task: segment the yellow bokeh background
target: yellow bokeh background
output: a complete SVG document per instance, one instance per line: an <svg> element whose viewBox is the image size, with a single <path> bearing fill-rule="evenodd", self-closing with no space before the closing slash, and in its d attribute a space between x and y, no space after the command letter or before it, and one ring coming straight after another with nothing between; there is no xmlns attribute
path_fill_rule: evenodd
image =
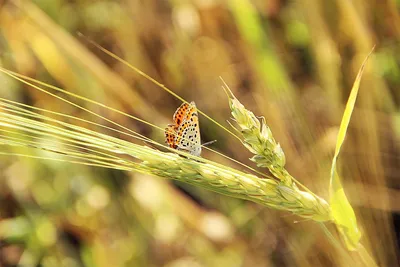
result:
<svg viewBox="0 0 400 267"><path fill-rule="evenodd" d="M372 47L377 45L362 79L359 95L339 161L339 167L347 195L356 213L362 232L362 242L380 266L398 266L400 220L400 113L400 66L400 5L400 1L344 0L325 1L311 0L230 0L126 0L122 1L64 0L0 1L0 66L53 85L136 116L162 128L171 122L173 113L182 102L134 71L96 48L85 37L97 43L152 77L188 101L195 101L198 108L228 128L231 115L220 77L224 79L239 100L258 116L264 116L275 137L285 151L287 171L317 194L327 200L330 169L342 113L358 69ZM139 174L52 161L38 160L14 156L0 156L0 264L22 264L26 266L198 266L347 266L341 251L335 248L315 222L303 220L285 212L268 209L257 204L231 198L188 185ZM0 97L108 125L109 123L21 83L0 73ZM253 167L248 158L252 156L241 143L201 115L200 125L203 142L218 140L210 147ZM62 96L159 142L164 143L164 132L94 105L63 95ZM239 169L243 167L205 150L202 157ZM123 136L74 121L82 126L134 142ZM56 158L62 156L35 150L36 155ZM33 148L20 147L12 152L23 153Z"/></svg>

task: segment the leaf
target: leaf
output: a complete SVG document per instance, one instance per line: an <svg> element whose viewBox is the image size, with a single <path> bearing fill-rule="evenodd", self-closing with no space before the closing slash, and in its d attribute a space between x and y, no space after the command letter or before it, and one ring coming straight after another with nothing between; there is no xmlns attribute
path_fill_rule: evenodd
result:
<svg viewBox="0 0 400 267"><path fill-rule="evenodd" d="M332 161L330 183L330 202L332 213L332 218L345 241L346 245L349 250L356 250L359 245L359 241L361 237L361 231L358 229L356 217L354 211L347 198L342 185L340 177L338 173L336 164L340 150L345 138L347 130L354 107L359 89L361 78L368 59L374 49L374 47L364 60L364 61L359 71L351 91L342 119L336 144L335 153Z"/></svg>

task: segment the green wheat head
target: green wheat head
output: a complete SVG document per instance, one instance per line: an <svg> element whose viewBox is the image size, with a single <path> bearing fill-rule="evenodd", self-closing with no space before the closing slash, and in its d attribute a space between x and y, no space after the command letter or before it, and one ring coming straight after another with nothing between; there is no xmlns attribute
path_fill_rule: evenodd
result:
<svg viewBox="0 0 400 267"><path fill-rule="evenodd" d="M262 117L260 122L258 118L252 112L248 110L231 94L233 96L229 100L229 104L231 109L231 113L238 126L243 139L243 144L251 153L255 154L250 160L256 163L258 167L266 167L277 178L287 185L293 185L292 177L290 175L284 168L286 160L284 153L280 145L275 140L270 129L266 123L264 118Z"/></svg>
<svg viewBox="0 0 400 267"><path fill-rule="evenodd" d="M194 157L178 151L168 152L163 152L151 147L136 144L45 116L18 103L2 99L0 103L0 126L2 130L0 142L7 145L16 146L28 146L60 154L68 161L78 163L150 174L187 183L233 197L249 200L276 209L288 211L303 217L318 221L325 221L330 220L330 209L326 201L311 193L299 190L295 184L286 180L260 178L205 159ZM273 173L284 173L282 156L283 152L276 153L277 149L270 149L271 145L280 146L275 144L272 135L268 130L269 137L261 139L259 143L255 143L250 140L260 139L256 121L251 121L255 126L249 131L244 131L246 147L253 145L258 153L257 146L264 148L260 154L266 159L261 159L261 163L269 161L269 168L278 171ZM251 118L255 119L251 112L246 110L236 99L231 100L231 108L236 120L244 127L247 114L252 114ZM61 145L53 143L42 142L43 138L58 140ZM255 162L262 157L258 155L252 158ZM21 137L29 137L29 141ZM251 136L254 131L255 137Z"/></svg>

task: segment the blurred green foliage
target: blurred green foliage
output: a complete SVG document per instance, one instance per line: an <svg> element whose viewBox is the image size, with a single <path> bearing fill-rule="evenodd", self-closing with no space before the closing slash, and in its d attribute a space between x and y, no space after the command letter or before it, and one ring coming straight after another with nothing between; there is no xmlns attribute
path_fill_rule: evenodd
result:
<svg viewBox="0 0 400 267"><path fill-rule="evenodd" d="M82 33L164 84L189 101L194 100L199 108L222 124L231 116L219 76L224 78L238 98L257 115L264 115L277 140L285 151L287 168L291 174L319 195L327 199L331 159L334 153L336 136L346 100L361 62L375 43L376 50L363 77L358 100L339 162L346 193L354 208L363 233L362 241L373 255L380 266L397 266L399 261L395 227L399 228L399 169L400 101L399 48L400 30L399 1L345 0L324 1L244 0L220 1L216 0L168 1L155 0L93 1L38 0L34 1L0 1L0 66L7 68L135 115L161 127L169 123L180 101L92 46L76 33ZM298 218L248 202L223 196L188 185L139 174L56 162L2 156L0 163L0 257L2 265L19 263L25 266L215 266L348 266L346 261L313 222L294 223ZM108 123L0 74L0 97L102 123ZM254 167L248 159L252 156L239 142L209 121L200 117L203 142L218 139L213 148ZM164 142L162 132L92 105L79 102L87 108L160 142ZM27 153L56 158L61 156L22 147L13 153ZM215 154L205 151L203 157L242 169ZM80 122L84 127L95 128Z"/></svg>

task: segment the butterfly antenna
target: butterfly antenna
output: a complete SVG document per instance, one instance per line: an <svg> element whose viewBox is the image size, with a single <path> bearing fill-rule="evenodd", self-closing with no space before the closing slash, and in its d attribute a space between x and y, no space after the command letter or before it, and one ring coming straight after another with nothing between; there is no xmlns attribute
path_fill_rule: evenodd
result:
<svg viewBox="0 0 400 267"><path fill-rule="evenodd" d="M214 140L207 142L201 145L203 146L207 146L216 142L217 142L217 140Z"/></svg>

